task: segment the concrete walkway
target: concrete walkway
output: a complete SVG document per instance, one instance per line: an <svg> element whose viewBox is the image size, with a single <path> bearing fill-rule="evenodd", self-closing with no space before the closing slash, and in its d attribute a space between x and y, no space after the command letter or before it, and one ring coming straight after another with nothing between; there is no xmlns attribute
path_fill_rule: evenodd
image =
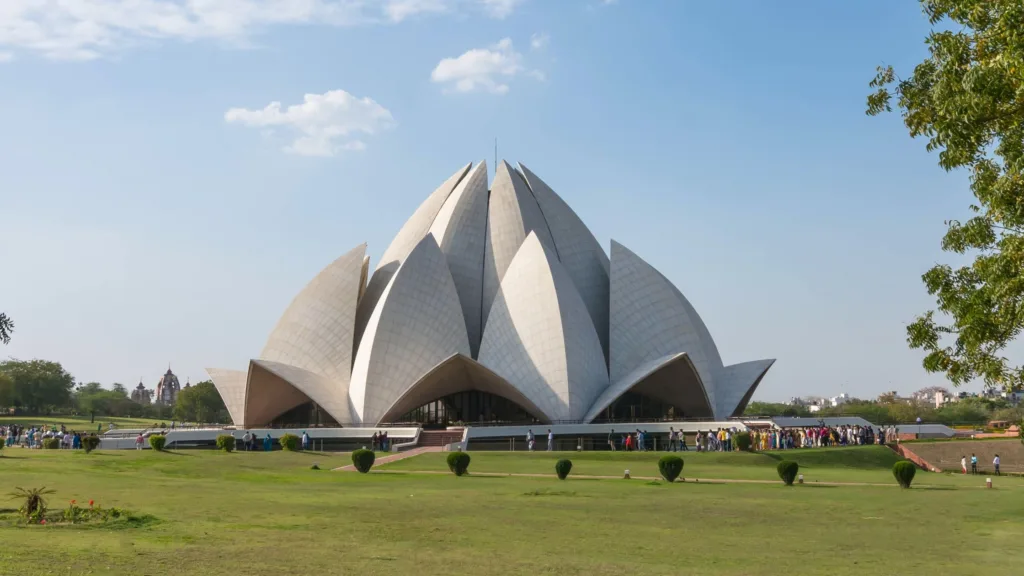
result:
<svg viewBox="0 0 1024 576"><path fill-rule="evenodd" d="M425 453L434 452L441 452L442 448L439 446L433 446L429 447L419 447L403 452L395 453L375 459L374 466L391 463ZM332 471L341 471L352 472L357 471L354 465L348 465L332 469Z"/></svg>

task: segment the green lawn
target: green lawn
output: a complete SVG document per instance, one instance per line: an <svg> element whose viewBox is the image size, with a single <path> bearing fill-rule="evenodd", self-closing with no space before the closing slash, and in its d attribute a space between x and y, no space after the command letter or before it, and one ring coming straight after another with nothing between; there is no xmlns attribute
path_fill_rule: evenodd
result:
<svg viewBox="0 0 1024 576"><path fill-rule="evenodd" d="M139 428L151 426L155 421L151 419L144 419L98 416L91 423L89 416L54 415L56 416L0 416L0 426L11 424L16 424L29 427L34 426L55 426L59 428L62 423L70 430L89 431L95 432L98 425L102 425L104 431L107 430L108 423L113 422L118 428Z"/></svg>
<svg viewBox="0 0 1024 576"><path fill-rule="evenodd" d="M58 490L50 504L60 507L71 499L125 507L160 520L139 529L65 526L0 526L0 573L17 575L144 574L279 576L283 574L549 574L578 575L621 574L770 575L789 573L844 575L885 574L1014 574L1024 560L1024 482L1000 479L995 490L976 489L977 480L918 473L919 484L943 484L933 489L862 486L783 486L779 484L669 484L635 480L600 480L407 474L361 474L308 469L314 460L323 468L349 463L346 455L194 452L164 453L131 451L84 453L9 449L0 460L0 489L46 485ZM794 452L811 475L892 481L883 468L891 457L868 450L858 453L836 450ZM740 478L773 477L767 455L687 455L686 474ZM636 475L654 474L657 454L590 454L572 454L578 474L631 468ZM470 471L505 466L507 472L553 472L553 454L474 453ZM438 468L441 459L430 453L386 468Z"/></svg>
<svg viewBox="0 0 1024 576"><path fill-rule="evenodd" d="M778 480L776 468L781 459L797 461L806 482L850 482L895 484L890 468L900 458L888 448L880 446L862 447L809 449L764 453L706 453L684 452L679 454L684 460L683 476L690 478L719 479ZM555 462L564 457L573 461L572 475L621 476L628 468L633 476L658 476L657 461L665 452L630 453L620 452L496 452L483 451L472 453L471 471L504 473L553 474ZM377 467L382 470L403 471L447 471L444 453L429 453ZM958 475L932 474L921 472L914 482L931 485L978 486L984 479Z"/></svg>

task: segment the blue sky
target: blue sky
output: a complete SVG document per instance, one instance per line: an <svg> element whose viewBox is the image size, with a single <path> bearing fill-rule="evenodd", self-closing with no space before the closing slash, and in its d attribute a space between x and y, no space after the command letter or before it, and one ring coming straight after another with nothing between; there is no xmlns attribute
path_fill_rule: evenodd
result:
<svg viewBox="0 0 1024 576"><path fill-rule="evenodd" d="M927 21L915 1L818 2L587 0L411 0L360 2L329 0L134 0L76 0L35 9L29 0L4 0L0 17L0 308L16 319L17 332L3 355L57 359L81 381L154 384L169 362L182 379L202 380L205 366L241 367L259 350L277 318L304 283L337 256L365 240L373 263L421 200L462 164L494 156L525 163L569 202L606 247L613 237L657 267L687 295L708 325L727 363L766 357L778 358L754 399L783 401L793 395L849 393L866 398L891 389L907 392L944 381L920 368L920 354L905 347L905 325L933 304L918 279L935 262L952 260L938 248L946 219L964 217L971 199L964 174L942 172L921 141L911 141L897 115L867 118L863 103L876 65L890 63L905 73L926 55Z"/></svg>

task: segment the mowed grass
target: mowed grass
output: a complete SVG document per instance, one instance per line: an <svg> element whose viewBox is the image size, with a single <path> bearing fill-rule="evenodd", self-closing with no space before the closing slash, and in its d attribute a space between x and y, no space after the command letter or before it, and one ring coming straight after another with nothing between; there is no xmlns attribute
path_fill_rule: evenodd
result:
<svg viewBox="0 0 1024 576"><path fill-rule="evenodd" d="M89 416L53 415L55 416L0 416L0 426L15 424L28 427L36 426L59 427L63 424L69 430L95 432L98 426L102 426L103 431L108 430L108 423L113 422L117 428L143 428L151 426L157 421L148 419L97 416L94 422L90 422Z"/></svg>
<svg viewBox="0 0 1024 576"><path fill-rule="evenodd" d="M11 449L0 460L0 490L43 485L57 489L50 505L59 507L74 499L124 507L160 519L144 528L112 530L96 527L0 526L0 574L167 574L192 575L371 574L557 574L576 575L625 574L770 575L790 573L843 575L886 574L1013 574L1024 561L1024 483L1001 479L992 491L953 482L934 489L863 486L785 486L774 484L670 484L640 480L556 480L551 454L472 453L471 471L504 463L510 472L536 469L553 475L541 478L432 474L364 474L309 470L314 461L324 468L348 464L348 456L316 454L122 451L85 453ZM793 453L812 469L843 468L836 474L877 474L887 462L871 450L839 458L827 450ZM635 474L653 475L658 454L615 455L574 453L574 474L632 467ZM718 477L762 477L765 463L713 454L687 456L687 473L704 465ZM441 459L424 454L401 465L421 469ZM916 482L927 484L945 476L920 473Z"/></svg>
<svg viewBox="0 0 1024 576"><path fill-rule="evenodd" d="M807 449L761 453L728 452L697 453L692 451L676 453L684 460L683 477L709 479L778 480L777 465L783 459L797 462L806 482L835 482L896 484L891 472L892 465L901 458L888 448L880 446ZM496 452L472 452L471 472L535 474L553 474L557 459L567 458L573 461L572 475L580 475L621 477L626 469L630 470L631 476L658 476L657 461L665 452ZM378 470L401 471L447 471L446 454L429 453L377 467ZM950 486L979 486L983 479L958 475L932 474L921 472L914 481L919 484Z"/></svg>

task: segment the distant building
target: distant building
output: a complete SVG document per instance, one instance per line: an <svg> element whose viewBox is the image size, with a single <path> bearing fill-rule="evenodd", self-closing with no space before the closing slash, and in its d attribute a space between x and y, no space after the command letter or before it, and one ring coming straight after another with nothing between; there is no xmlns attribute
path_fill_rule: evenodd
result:
<svg viewBox="0 0 1024 576"><path fill-rule="evenodd" d="M140 381L137 387L131 392L130 396L131 400L139 404L150 404L152 400L152 392L148 389L145 388L144 384Z"/></svg>
<svg viewBox="0 0 1024 576"><path fill-rule="evenodd" d="M176 403L177 396L181 388L178 378L173 373L169 367L167 371L156 385L155 396L153 401L157 405L163 405L172 406Z"/></svg>

